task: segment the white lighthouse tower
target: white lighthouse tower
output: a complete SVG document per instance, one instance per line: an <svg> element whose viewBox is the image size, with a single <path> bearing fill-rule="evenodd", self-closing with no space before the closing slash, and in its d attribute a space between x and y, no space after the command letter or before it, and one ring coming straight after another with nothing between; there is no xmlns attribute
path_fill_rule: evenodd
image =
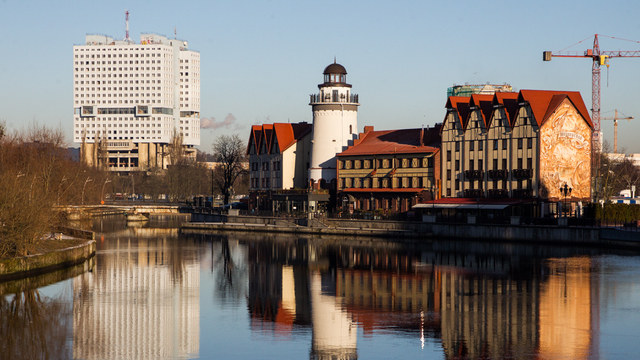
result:
<svg viewBox="0 0 640 360"><path fill-rule="evenodd" d="M320 94L312 94L310 101L313 113L313 127L311 151L311 159L309 171L309 178L314 188L329 188L336 179L336 155L347 148L357 136L357 119L358 95L351 93L351 85L346 83L347 72L345 68L335 62L324 69L324 83L319 85Z"/></svg>

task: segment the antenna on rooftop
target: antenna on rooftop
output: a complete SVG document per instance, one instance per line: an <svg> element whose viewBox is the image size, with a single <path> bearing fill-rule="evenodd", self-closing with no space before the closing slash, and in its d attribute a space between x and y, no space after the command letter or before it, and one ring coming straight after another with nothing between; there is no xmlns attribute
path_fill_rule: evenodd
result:
<svg viewBox="0 0 640 360"><path fill-rule="evenodd" d="M125 14L126 30L126 35L124 41L130 43L134 43L134 42L129 36L129 14L128 10L125 10Z"/></svg>
<svg viewBox="0 0 640 360"><path fill-rule="evenodd" d="M177 27L174 27L174 39L177 40Z"/></svg>

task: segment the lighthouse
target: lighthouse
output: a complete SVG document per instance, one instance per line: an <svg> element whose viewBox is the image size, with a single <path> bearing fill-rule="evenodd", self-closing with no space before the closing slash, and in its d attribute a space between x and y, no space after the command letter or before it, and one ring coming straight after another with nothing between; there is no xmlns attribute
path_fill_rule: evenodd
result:
<svg viewBox="0 0 640 360"><path fill-rule="evenodd" d="M310 95L310 103L313 113L311 156L309 168L309 179L313 188L335 188L336 176L336 154L346 150L348 146L352 144L358 133L357 124L358 95L351 93L351 85L346 83L347 72L345 68L334 61L324 69L324 83L318 85L319 93Z"/></svg>

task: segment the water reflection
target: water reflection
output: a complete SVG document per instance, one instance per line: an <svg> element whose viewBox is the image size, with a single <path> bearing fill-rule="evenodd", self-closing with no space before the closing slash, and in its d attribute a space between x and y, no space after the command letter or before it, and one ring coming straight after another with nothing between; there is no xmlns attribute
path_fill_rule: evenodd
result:
<svg viewBox="0 0 640 360"><path fill-rule="evenodd" d="M197 249L192 243L178 241L176 229L167 229L128 227L123 230L113 232L99 242L96 271L84 274L74 279L73 286L75 300L73 306L73 358L108 359L120 358L133 359L197 357L199 349L200 330L199 317L200 310L199 291L200 271L197 259Z"/></svg>
<svg viewBox="0 0 640 360"><path fill-rule="evenodd" d="M386 334L419 339L422 346L429 337L442 346L444 358L451 359L503 358L528 359L540 357L581 359L598 354L597 338L599 330L597 314L599 292L597 288L598 279L592 276L591 256L583 255L597 250L556 248L558 255L571 257L549 258L551 248L469 243L459 244L432 244L428 247L412 248L390 243L377 247L354 245L344 241L337 243L325 239L285 238L281 236L276 239L233 238L248 249L247 257L235 262L245 261L249 268L249 286L248 306L254 331L271 332L279 339L289 339L297 326L308 327L312 333L310 359L357 359L357 331L361 328L365 338ZM226 235L213 241L229 242Z"/></svg>
<svg viewBox="0 0 640 360"><path fill-rule="evenodd" d="M8 296L0 296L0 359L60 359L69 358L69 352L65 344L70 330L68 320L71 309L70 304L60 301L60 297L48 297L43 295L37 290L27 290Z"/></svg>
<svg viewBox="0 0 640 360"><path fill-rule="evenodd" d="M115 223L101 220L90 225L96 230L104 229L98 236L98 254L88 266L66 272L59 280L46 279L0 284L0 358L77 358L81 359L142 358L280 358L343 359L405 357L433 357L447 359L567 359L632 357L639 351L638 344L640 257L601 255L600 250L486 243L435 241L417 245L362 239L352 241L337 237L300 237L283 235L181 234L174 225L131 227L116 218ZM40 287L67 278L67 293L48 297ZM630 339L616 341L602 329L613 328Z"/></svg>

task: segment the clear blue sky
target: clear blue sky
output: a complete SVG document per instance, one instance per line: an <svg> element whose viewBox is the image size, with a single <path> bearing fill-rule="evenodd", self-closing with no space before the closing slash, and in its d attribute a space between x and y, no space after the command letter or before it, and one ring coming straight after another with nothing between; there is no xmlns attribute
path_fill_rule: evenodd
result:
<svg viewBox="0 0 640 360"><path fill-rule="evenodd" d="M603 2L599 1L358 1L161 1L28 1L0 0L0 118L12 128L20 128L33 121L53 127L62 126L70 143L72 127L72 45L83 44L86 33L100 33L125 38L124 10L130 10L130 35L138 43L140 32L152 32L170 36L177 26L178 37L189 41L190 49L201 52L201 116L222 122L231 114L235 121L215 130L203 129L200 149L209 152L216 135L236 133L247 140L250 125L268 122L312 121L308 95L317 92L324 67L337 59L348 71L347 80L360 97L359 128L372 124L377 129L408 128L435 124L444 118L447 86L467 83L508 83L517 89L580 90L587 107L591 109L591 60L554 58L551 62L542 62L543 50L558 51L596 33L640 41L640 3L636 0ZM640 58L612 58L607 81L607 69L602 70L602 116L613 116L614 108L639 119L619 124L619 146L630 152L640 152L640 100ZM600 45L602 50L640 50L640 43L601 38ZM605 139L613 144L613 121L602 121ZM583 51L593 46L590 39L568 50Z"/></svg>

